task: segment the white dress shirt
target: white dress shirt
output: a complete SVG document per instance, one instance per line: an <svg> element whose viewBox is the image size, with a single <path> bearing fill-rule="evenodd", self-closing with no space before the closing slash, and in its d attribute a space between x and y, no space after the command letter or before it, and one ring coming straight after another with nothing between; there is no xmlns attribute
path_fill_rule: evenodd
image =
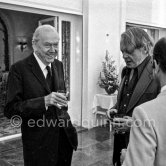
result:
<svg viewBox="0 0 166 166"><path fill-rule="evenodd" d="M48 73L47 68L46 70L46 65L41 61L35 53L36 52L33 53L41 69L43 73L45 78L46 78L46 77ZM45 106L46 110L48 109L48 106ZM47 66L50 66L51 69L51 63Z"/></svg>
<svg viewBox="0 0 166 166"><path fill-rule="evenodd" d="M48 72L46 68L46 66L38 57L35 53L36 52L33 53L41 69L43 73L45 78L46 78ZM50 66L51 69L51 63L47 66Z"/></svg>

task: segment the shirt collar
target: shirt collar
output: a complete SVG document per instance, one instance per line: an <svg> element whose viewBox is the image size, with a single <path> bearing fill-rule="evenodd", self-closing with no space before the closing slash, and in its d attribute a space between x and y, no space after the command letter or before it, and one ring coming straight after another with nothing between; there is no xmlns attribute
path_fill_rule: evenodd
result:
<svg viewBox="0 0 166 166"><path fill-rule="evenodd" d="M138 80L140 77L142 72L149 61L151 57L149 56L148 56L143 60L144 61L135 68L134 67L135 72L136 70L138 75ZM130 73L132 69L127 67L126 70L126 74L125 72L126 75L130 74Z"/></svg>
<svg viewBox="0 0 166 166"><path fill-rule="evenodd" d="M166 89L166 85L165 85L161 88L161 92L165 91Z"/></svg>
<svg viewBox="0 0 166 166"><path fill-rule="evenodd" d="M33 53L42 71L45 70L46 66L38 57L35 52ZM51 68L51 63L47 66L50 66Z"/></svg>
<svg viewBox="0 0 166 166"><path fill-rule="evenodd" d="M137 69L138 75L138 79L140 77L142 72L149 61L150 60L150 56L147 56L141 64L136 67Z"/></svg>

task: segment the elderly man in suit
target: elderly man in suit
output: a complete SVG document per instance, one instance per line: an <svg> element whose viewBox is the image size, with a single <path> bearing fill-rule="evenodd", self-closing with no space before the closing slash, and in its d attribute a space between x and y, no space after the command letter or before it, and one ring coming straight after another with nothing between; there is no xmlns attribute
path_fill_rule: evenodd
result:
<svg viewBox="0 0 166 166"><path fill-rule="evenodd" d="M77 149L77 133L71 122L70 117L67 111L67 101L66 96L58 92L58 90L65 90L64 74L62 62L54 58L57 56L58 50L59 36L55 28L49 25L42 25L36 29L33 35L32 44L34 52L28 57L12 65L9 73L7 89L7 101L4 112L5 116L11 118L18 115L22 120L22 125L21 125L23 148L24 162L25 166L70 166L73 152L73 149Z"/></svg>
<svg viewBox="0 0 166 166"><path fill-rule="evenodd" d="M160 87L156 79L153 79L153 75L152 60L151 56L150 56L153 45L151 38L144 30L136 27L134 27L126 30L121 36L120 48L124 58L126 65L122 71L122 79L119 90L117 98L117 102L115 106L111 109L107 111L108 118L111 118L111 115L116 113L118 115L122 118L116 118L111 122L115 131L114 138L113 164L116 166L121 166L120 158L121 150L126 149L129 141L130 129L132 122L132 117L133 109L137 106L147 101L151 100L155 98L159 92Z"/></svg>
<svg viewBox="0 0 166 166"><path fill-rule="evenodd" d="M151 166L165 166L166 160L166 127L165 129L166 121L166 38L161 38L155 45L153 53L154 63L154 76L159 80L161 87L161 91L159 95L154 99L139 106L134 109L133 116L133 126L132 124L130 139L125 159L123 166L142 166L146 165Z"/></svg>

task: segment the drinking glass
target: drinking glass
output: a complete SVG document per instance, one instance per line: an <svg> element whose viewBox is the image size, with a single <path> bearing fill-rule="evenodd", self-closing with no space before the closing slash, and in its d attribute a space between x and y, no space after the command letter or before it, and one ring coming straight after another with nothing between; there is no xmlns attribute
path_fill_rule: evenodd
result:
<svg viewBox="0 0 166 166"><path fill-rule="evenodd" d="M64 106L59 104L57 105L61 107L59 111L58 112L58 117L63 119L65 116L65 114L67 110L67 106ZM57 92L62 95L66 97L68 101L68 92L67 92L64 90L58 90Z"/></svg>
<svg viewBox="0 0 166 166"><path fill-rule="evenodd" d="M127 116L123 113L116 113L114 116L114 118L124 118L122 117Z"/></svg>
<svg viewBox="0 0 166 166"><path fill-rule="evenodd" d="M127 115L123 113L116 113L118 114L114 115L114 123L119 124L117 125L121 125L123 122L124 121L118 121L118 118L122 118ZM123 132L119 132L121 131L116 130L116 128L114 128L114 133L123 134L125 133ZM116 120L117 118L117 122Z"/></svg>

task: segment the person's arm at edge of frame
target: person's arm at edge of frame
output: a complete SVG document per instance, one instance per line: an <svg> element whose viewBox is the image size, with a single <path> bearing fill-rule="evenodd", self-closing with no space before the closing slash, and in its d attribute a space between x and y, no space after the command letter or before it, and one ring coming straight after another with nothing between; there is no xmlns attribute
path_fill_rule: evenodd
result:
<svg viewBox="0 0 166 166"><path fill-rule="evenodd" d="M123 162L122 166L141 166L145 165L152 166L154 165L155 154L156 150L156 136L153 125L151 124L150 120L145 112L142 108L141 106L134 108L133 119L134 123L133 124L132 128L131 128L129 145L128 146L127 151L124 162ZM140 125L140 121L142 125L140 127L136 127ZM146 123L144 122L148 122L148 124Z"/></svg>

